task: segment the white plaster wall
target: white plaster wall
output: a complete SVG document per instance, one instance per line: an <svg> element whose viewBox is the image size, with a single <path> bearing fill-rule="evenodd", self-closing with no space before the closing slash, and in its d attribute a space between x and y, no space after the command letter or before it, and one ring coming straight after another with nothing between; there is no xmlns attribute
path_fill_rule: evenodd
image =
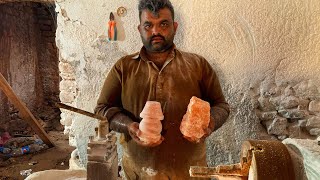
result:
<svg viewBox="0 0 320 180"><path fill-rule="evenodd" d="M179 24L175 42L180 49L197 53L205 57L213 66L219 76L227 99L232 107L232 113L227 123L208 139L208 157L209 165L238 161L241 142L248 138L259 138L263 131L253 110L255 106L251 97L257 95L260 87L267 83L286 84L295 84L307 80L318 88L316 94L320 92L320 67L320 0L284 0L280 1L252 0L172 0L176 13L176 20ZM138 0L120 0L114 1L96 0L92 1L82 0L56 0L58 15L57 45L60 50L60 61L72 67L69 75L62 74L62 80L70 80L70 89L66 92L70 95L68 100L60 96L62 101L82 109L93 111L105 76L117 59L124 55L138 51L142 45L137 28L139 22L137 6ZM70 130L71 144L79 146L80 138L84 144L83 138L94 134L93 128L95 125L82 117L75 115L63 113L61 122ZM127 15L121 18L116 16L117 23L120 36L118 42L110 42L106 41L107 29L110 11L115 13L119 6L124 6L127 10ZM83 133L74 129L92 129ZM77 121L88 121L82 124Z"/></svg>

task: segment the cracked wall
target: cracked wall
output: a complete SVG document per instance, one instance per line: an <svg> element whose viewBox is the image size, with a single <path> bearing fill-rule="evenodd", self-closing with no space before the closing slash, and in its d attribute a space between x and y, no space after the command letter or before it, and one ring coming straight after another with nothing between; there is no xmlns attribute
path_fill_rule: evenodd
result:
<svg viewBox="0 0 320 180"><path fill-rule="evenodd" d="M300 1L296 0L282 1L216 0L192 1L172 0L176 13L176 20L179 24L175 40L176 45L181 49L199 54L205 57L218 73L226 98L231 106L232 113L224 126L211 135L207 142L208 148L208 162L210 166L225 163L238 162L242 141L251 138L268 139L272 138L261 123L257 111L257 103L265 83L269 82L274 84L278 87L294 86L300 83L309 82L315 86L315 96L319 99L320 47L320 4L318 0ZM85 110L93 111L104 80L112 65L122 56L138 51L142 45L137 28L139 22L138 18L137 1L125 0L107 2L100 0L93 1L77 0L56 0L58 15L57 44L60 51L60 68L62 80L60 84L60 101ZM95 120L63 111L60 122L66 127L64 132L69 133L71 138L70 143L79 148L85 148L86 138L94 135ZM107 24L110 12L115 13L119 6L124 6L127 10L127 15L123 17L115 16L120 36L118 42L107 42ZM80 151L83 158L85 150Z"/></svg>

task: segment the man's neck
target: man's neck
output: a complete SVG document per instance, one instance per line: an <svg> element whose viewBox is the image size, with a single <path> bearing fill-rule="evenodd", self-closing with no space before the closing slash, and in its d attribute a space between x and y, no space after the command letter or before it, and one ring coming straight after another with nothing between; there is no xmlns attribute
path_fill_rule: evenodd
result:
<svg viewBox="0 0 320 180"><path fill-rule="evenodd" d="M167 51L161 52L148 52L148 51L146 52L147 58L151 61L156 62L154 61L159 62L165 62L165 61L167 58L170 52L168 49Z"/></svg>
<svg viewBox="0 0 320 180"><path fill-rule="evenodd" d="M147 59L151 61L156 64L159 69L161 69L168 57L174 47L175 46L172 46L166 50L162 52L157 52L147 51L146 49L146 55Z"/></svg>

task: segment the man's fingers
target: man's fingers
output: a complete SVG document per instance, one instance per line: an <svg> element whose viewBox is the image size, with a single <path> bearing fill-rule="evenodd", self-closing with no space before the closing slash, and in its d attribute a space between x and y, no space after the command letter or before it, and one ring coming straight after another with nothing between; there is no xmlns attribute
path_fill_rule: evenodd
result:
<svg viewBox="0 0 320 180"><path fill-rule="evenodd" d="M129 134L134 141L138 144L142 146L149 147L153 147L157 146L162 143L162 142L164 139L162 135L160 139L158 142L154 143L147 143L140 140L139 136L141 135L141 131L139 129L139 123L135 122L131 124L130 124L128 128L128 130Z"/></svg>
<svg viewBox="0 0 320 180"><path fill-rule="evenodd" d="M129 131L129 133L132 138L136 140L140 140L138 136L139 134L139 130L137 131Z"/></svg>
<svg viewBox="0 0 320 180"><path fill-rule="evenodd" d="M162 135L160 139L158 142L157 142L151 145L151 147L154 147L159 145L164 141L164 137Z"/></svg>
<svg viewBox="0 0 320 180"><path fill-rule="evenodd" d="M135 129L139 129L139 123L135 122L134 124L133 122L133 126Z"/></svg>

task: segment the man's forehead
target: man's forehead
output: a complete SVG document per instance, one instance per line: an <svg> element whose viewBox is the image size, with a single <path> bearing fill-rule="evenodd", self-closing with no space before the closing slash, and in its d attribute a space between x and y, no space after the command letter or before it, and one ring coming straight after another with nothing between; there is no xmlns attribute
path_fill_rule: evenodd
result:
<svg viewBox="0 0 320 180"><path fill-rule="evenodd" d="M172 20L172 16L171 12L168 8L165 8L161 9L157 12L153 12L148 9L142 10L141 15L141 21L156 20L157 18L157 20L161 19Z"/></svg>

